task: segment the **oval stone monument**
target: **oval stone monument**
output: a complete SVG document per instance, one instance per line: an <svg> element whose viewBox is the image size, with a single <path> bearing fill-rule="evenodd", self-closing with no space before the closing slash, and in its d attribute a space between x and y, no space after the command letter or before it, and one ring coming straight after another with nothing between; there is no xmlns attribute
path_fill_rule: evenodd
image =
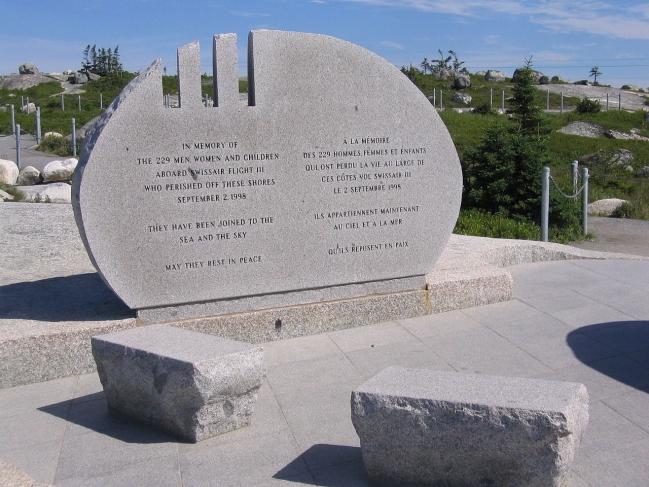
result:
<svg viewBox="0 0 649 487"><path fill-rule="evenodd" d="M373 53L347 42L321 35L266 30L249 33L248 102L239 100L236 35L214 36L214 102L205 104L201 92L201 68L198 42L178 50L180 108L167 108L163 102L160 60L131 82L108 108L85 143L73 182L73 205L78 226L89 255L102 278L127 305L142 312L169 308L168 320L424 288L426 274L432 269L453 230L459 210L462 185L460 163L447 129L425 96L396 68Z"/></svg>

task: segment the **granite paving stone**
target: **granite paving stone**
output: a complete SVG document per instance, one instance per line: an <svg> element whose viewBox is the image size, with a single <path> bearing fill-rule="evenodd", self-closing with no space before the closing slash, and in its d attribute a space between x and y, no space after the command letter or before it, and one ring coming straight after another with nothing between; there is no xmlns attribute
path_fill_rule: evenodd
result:
<svg viewBox="0 0 649 487"><path fill-rule="evenodd" d="M68 486L157 485L263 486L320 485L332 487L369 486L360 455L359 441L349 420L351 391L384 364L582 382L590 392L590 420L571 474L562 487L645 487L649 484L646 458L649 447L647 408L649 368L647 348L636 350L635 341L644 341L644 324L605 303L606 287L598 284L591 289L596 304L552 314L540 304L538 310L515 298L505 303L368 326L361 334L348 336L349 351L344 352L328 333L263 344L265 356L275 374L262 384L251 426L196 444L183 443L170 436L108 412L96 373L0 390L0 424L10 435L2 435L0 457L39 481ZM571 262L527 264L508 268L516 276L551 264L551 271L535 273L537 292L542 294L564 272L567 281L575 266ZM614 274L615 266L604 262L590 262L586 272L597 273L597 264L606 264L601 275ZM373 326L377 337L392 342L371 348ZM627 286L622 276L616 276L611 286ZM579 361L560 367L572 352ZM632 265L649 272L649 264L636 262ZM648 311L646 301L637 303Z"/></svg>
<svg viewBox="0 0 649 487"><path fill-rule="evenodd" d="M327 384L354 382L360 381L363 377L346 356L342 355L332 355L334 356L323 357L278 365L269 368L267 375L268 381L275 394L289 393L294 391L296 383L303 382L317 388Z"/></svg>
<svg viewBox="0 0 649 487"><path fill-rule="evenodd" d="M102 472L85 474L81 472L80 476L69 477L56 483L57 487L120 487L142 485L149 485L159 487L183 487L183 483L179 473L178 455L172 455L167 457L155 458L140 463L121 465L116 469Z"/></svg>
<svg viewBox="0 0 649 487"><path fill-rule="evenodd" d="M639 487L649 485L649 464L646 460L649 447L649 440L645 439L641 441L624 445L624 446L606 451L600 450L580 455L573 466L575 472L593 487L624 487L635 486Z"/></svg>
<svg viewBox="0 0 649 487"><path fill-rule="evenodd" d="M442 358L458 372L479 373L493 375L527 377L549 371L549 368L514 344L487 328L477 328L434 338L429 338L422 340L428 345Z"/></svg>
<svg viewBox="0 0 649 487"><path fill-rule="evenodd" d="M410 341L406 342L360 350L347 353L347 356L364 378L367 379L389 366L399 365L413 367L429 368L440 370L454 370L425 344L419 341Z"/></svg>
<svg viewBox="0 0 649 487"><path fill-rule="evenodd" d="M519 347L549 367L556 370L586 361L590 361L619 354L620 353L598 341L583 334L573 333L568 344L567 337L571 330L564 323L546 315L515 321L507 322L489 327L505 338Z"/></svg>
<svg viewBox="0 0 649 487"><path fill-rule="evenodd" d="M348 352L386 345L390 344L406 342L416 340L416 338L406 330L398 322L388 322L375 325L371 327L359 327L336 331L327 333L331 338L340 348L344 352Z"/></svg>
<svg viewBox="0 0 649 487"><path fill-rule="evenodd" d="M560 374L570 381L583 383L587 388L590 395L600 399L604 399L629 392L635 388L641 388L649 386L649 368L623 355L615 356L592 361L587 364L578 364L558 370Z"/></svg>
<svg viewBox="0 0 649 487"><path fill-rule="evenodd" d="M306 359L336 355L342 355L341 351L332 339L326 334L319 334L302 337L268 342L263 345L264 353L264 359L268 367L285 363L289 363Z"/></svg>
<svg viewBox="0 0 649 487"><path fill-rule="evenodd" d="M461 312L483 325L488 326L509 321L515 321L526 318L542 315L544 313L523 302L516 297L516 299L482 306L469 308L461 310Z"/></svg>
<svg viewBox="0 0 649 487"><path fill-rule="evenodd" d="M198 450L183 452L180 456L180 468L184 485L191 486L204 486L221 485L245 487L249 485L273 478L280 469L288 464L298 456L299 451L292 435L286 431L274 434L240 441L223 445L216 445ZM304 461L292 462L290 469L284 469L283 476L288 477L309 472Z"/></svg>
<svg viewBox="0 0 649 487"><path fill-rule="evenodd" d="M421 339L454 332L476 327L483 326L461 310L456 310L438 314L430 315L412 318L405 320L399 320L398 323L416 337Z"/></svg>
<svg viewBox="0 0 649 487"><path fill-rule="evenodd" d="M633 423L649 433L649 388L633 390L625 394L613 396L603 400L604 403Z"/></svg>
<svg viewBox="0 0 649 487"><path fill-rule="evenodd" d="M583 438L579 457L589 455L595 452L600 452L612 451L630 443L636 443L648 438L647 432L643 430L607 405L591 396L589 404L589 424Z"/></svg>
<svg viewBox="0 0 649 487"><path fill-rule="evenodd" d="M598 302L584 306L551 312L547 313L556 318L572 328L578 328L597 323L603 326L607 324L613 324L620 321L627 321L636 319L631 316L604 304Z"/></svg>
<svg viewBox="0 0 649 487"><path fill-rule="evenodd" d="M128 430L123 430L101 433L95 432L65 437L62 444L56 476L55 484L71 478L87 476L89 472L101 473L116 470L160 458L173 456L177 454L177 447L173 437L155 432L151 434L151 429L139 429L135 424Z"/></svg>

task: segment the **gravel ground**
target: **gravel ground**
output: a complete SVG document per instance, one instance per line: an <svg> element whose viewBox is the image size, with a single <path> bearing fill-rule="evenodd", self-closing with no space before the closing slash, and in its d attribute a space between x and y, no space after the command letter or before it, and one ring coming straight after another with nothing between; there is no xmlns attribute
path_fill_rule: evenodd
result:
<svg viewBox="0 0 649 487"><path fill-rule="evenodd" d="M588 224L588 230L595 235L595 239L587 242L575 243L570 244L571 246L587 250L624 253L628 254L644 256L649 256L649 221L596 217L589 217Z"/></svg>

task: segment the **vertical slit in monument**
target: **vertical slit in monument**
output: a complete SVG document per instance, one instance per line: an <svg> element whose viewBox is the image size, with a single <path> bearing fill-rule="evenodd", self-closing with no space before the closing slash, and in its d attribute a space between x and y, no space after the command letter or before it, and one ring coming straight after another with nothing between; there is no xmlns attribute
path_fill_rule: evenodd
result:
<svg viewBox="0 0 649 487"><path fill-rule="evenodd" d="M255 91L254 66L253 43L253 33L250 31L248 39L248 101L248 106L256 106Z"/></svg>
<svg viewBox="0 0 649 487"><path fill-rule="evenodd" d="M281 319L277 319L275 323L275 330L277 331L281 331L282 326L282 322Z"/></svg>
<svg viewBox="0 0 649 487"><path fill-rule="evenodd" d="M200 49L198 41L196 41L181 47L177 50L178 72L178 86L179 104L180 108L196 108L203 107L203 103L201 91L201 78Z"/></svg>
<svg viewBox="0 0 649 487"><path fill-rule="evenodd" d="M214 107L220 107L230 106L235 107L239 105L238 55L237 50L237 38L236 34L224 34L220 35L215 35L213 39L213 69L214 91Z"/></svg>

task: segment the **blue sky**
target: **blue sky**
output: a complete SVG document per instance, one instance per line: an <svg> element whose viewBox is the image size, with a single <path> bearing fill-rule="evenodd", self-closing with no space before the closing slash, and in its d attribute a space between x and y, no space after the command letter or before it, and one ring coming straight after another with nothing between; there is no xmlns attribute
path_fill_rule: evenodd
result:
<svg viewBox="0 0 649 487"><path fill-rule="evenodd" d="M119 45L123 66L130 71L142 70L159 57L170 73L175 73L176 48L197 39L202 45L203 71L211 73L211 41L213 34L238 33L240 56L240 72L244 74L247 33L254 29L277 29L326 34L352 42L373 51L399 67L411 64L418 66L424 58L438 58L438 49L455 51L470 71L499 69L509 76L532 55L535 68L550 76L558 74L571 81L587 78L591 68L596 65L602 73L600 82L618 87L627 82L649 88L649 3L626 0L370 0L69 0L0 0L3 22L0 31L0 74L15 73L22 62L33 61L44 72L79 69L84 47L90 43L107 48Z"/></svg>

